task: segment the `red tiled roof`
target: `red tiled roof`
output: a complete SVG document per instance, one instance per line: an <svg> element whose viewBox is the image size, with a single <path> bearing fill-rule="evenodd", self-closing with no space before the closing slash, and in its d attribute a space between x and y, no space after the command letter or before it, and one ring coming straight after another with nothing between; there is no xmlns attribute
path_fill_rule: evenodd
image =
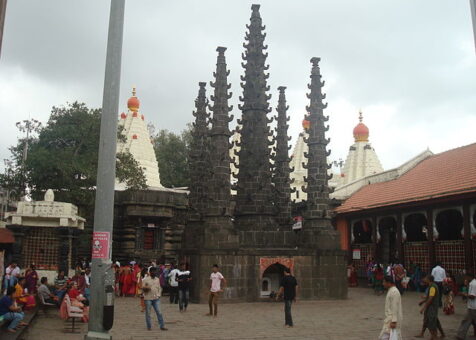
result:
<svg viewBox="0 0 476 340"><path fill-rule="evenodd" d="M372 184L363 187L351 196L340 206L336 209L336 213L342 213L370 209L384 206L388 206L469 192L476 192L476 143L431 156L414 167L400 177L390 181Z"/></svg>

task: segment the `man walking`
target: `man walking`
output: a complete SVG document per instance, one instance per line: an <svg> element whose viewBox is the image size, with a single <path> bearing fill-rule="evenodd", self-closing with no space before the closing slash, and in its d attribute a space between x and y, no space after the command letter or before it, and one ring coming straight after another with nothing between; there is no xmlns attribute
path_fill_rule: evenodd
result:
<svg viewBox="0 0 476 340"><path fill-rule="evenodd" d="M218 265L214 264L212 268L212 272L210 278L210 283L209 306L209 312L208 316L212 316L217 317L218 303L219 293L223 292L226 285L226 281L224 277L218 270ZM223 287L221 286L223 282Z"/></svg>
<svg viewBox="0 0 476 340"><path fill-rule="evenodd" d="M431 275L429 275L424 278L424 282L428 287L428 292L426 301L423 306L423 307L419 313L424 314L424 325L429 329L431 336L431 340L437 340L437 332L439 324L438 314L439 304L439 297L440 293L437 285L434 281L434 277Z"/></svg>
<svg viewBox="0 0 476 340"><path fill-rule="evenodd" d="M401 296L399 290L396 288L394 279L390 276L385 276L383 283L384 287L388 290L386 298L385 307L385 317L383 327L379 339L382 340L386 340L390 339L391 333L395 332L399 340L403 339L401 333L402 321L403 318L402 313Z"/></svg>
<svg viewBox="0 0 476 340"><path fill-rule="evenodd" d="M169 272L168 277L168 282L170 289L170 303L173 304L173 303L177 304L178 302L178 287L177 276L179 272L178 268L174 268ZM172 266L173 268L173 263Z"/></svg>
<svg viewBox="0 0 476 340"><path fill-rule="evenodd" d="M147 329L151 330L152 326L151 324L150 311L152 305L156 313L158 319L159 325L161 330L166 331L167 329L165 327L163 317L160 311L160 299L162 291L159 278L157 278L157 273L156 268L152 267L150 270L149 276L145 278L142 282L142 287L146 309L145 310L145 314Z"/></svg>
<svg viewBox="0 0 476 340"><path fill-rule="evenodd" d="M180 312L186 312L188 306L189 294L189 288L190 282L192 278L190 271L186 270L186 266L185 263L181 263L179 268L181 269L177 275L178 288L179 302L179 308Z"/></svg>
<svg viewBox="0 0 476 340"><path fill-rule="evenodd" d="M465 317L462 321L460 326L458 330L456 339L461 340L465 340L466 336L468 330L471 325L476 323L476 280L474 274L467 273L468 279L469 281L470 279L467 296L468 300L467 301L467 313Z"/></svg>
<svg viewBox="0 0 476 340"><path fill-rule="evenodd" d="M439 307L442 307L442 294L441 294L443 290L443 282L446 278L446 273L445 269L441 267L441 262L437 261L436 265L432 270L431 275L432 275L434 279L434 283L438 286L439 295L438 299Z"/></svg>
<svg viewBox="0 0 476 340"><path fill-rule="evenodd" d="M284 276L280 284L280 288L278 293L277 298L283 296L284 303L285 305L284 309L285 315L285 327L289 328L293 327L293 321L291 311L292 302L296 302L297 293L298 285L297 281L294 276L292 276L289 268L284 268Z"/></svg>

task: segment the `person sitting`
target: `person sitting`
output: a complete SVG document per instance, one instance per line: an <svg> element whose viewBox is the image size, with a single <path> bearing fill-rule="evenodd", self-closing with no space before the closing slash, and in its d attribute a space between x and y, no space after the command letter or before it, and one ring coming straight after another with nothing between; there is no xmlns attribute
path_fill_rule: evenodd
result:
<svg viewBox="0 0 476 340"><path fill-rule="evenodd" d="M54 304L58 306L59 304L59 299L57 295L52 294L50 290L47 285L47 277L42 277L40 281L40 285L38 289L38 295L43 298L44 302Z"/></svg>
<svg viewBox="0 0 476 340"><path fill-rule="evenodd" d="M66 293L67 287L67 279L64 271L59 271L58 275L55 279L54 281L55 289L54 293L61 301Z"/></svg>
<svg viewBox="0 0 476 340"><path fill-rule="evenodd" d="M29 294L28 289L27 287L26 289L26 280L24 277L20 277L17 284L15 286L15 300L19 306L20 305L23 309L24 310L30 310L34 308L36 304L35 297L31 294Z"/></svg>
<svg viewBox="0 0 476 340"><path fill-rule="evenodd" d="M3 316L3 319L10 322L6 330L11 333L15 333L18 326L26 326L28 323L23 322L24 314L21 309L16 303L14 297L15 291L15 287L9 287L7 290L6 295L0 299L0 316Z"/></svg>
<svg viewBox="0 0 476 340"><path fill-rule="evenodd" d="M89 306L88 308L89 303L87 299L81 294L77 288L77 282L72 282L68 287L67 292L64 296L68 296L71 304L71 306L80 308L83 313L82 321L87 323L89 319ZM68 315L66 303L66 299L63 299L60 309L60 317L65 320L68 320Z"/></svg>

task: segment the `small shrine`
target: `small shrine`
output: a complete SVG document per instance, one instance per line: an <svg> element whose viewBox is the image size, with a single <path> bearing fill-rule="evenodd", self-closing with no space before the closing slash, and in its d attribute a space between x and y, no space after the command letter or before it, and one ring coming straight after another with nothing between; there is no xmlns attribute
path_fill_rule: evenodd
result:
<svg viewBox="0 0 476 340"><path fill-rule="evenodd" d="M17 262L23 268L35 264L39 272L46 276L51 277L59 270L63 270L67 273L74 265L73 261L75 257L73 244L80 231L84 229L85 218L78 216L78 207L70 203L60 202L54 202L54 192L50 189L45 192L44 201L22 201L17 203L17 210L6 214L7 222L7 228L13 232L15 240L11 252L12 260Z"/></svg>

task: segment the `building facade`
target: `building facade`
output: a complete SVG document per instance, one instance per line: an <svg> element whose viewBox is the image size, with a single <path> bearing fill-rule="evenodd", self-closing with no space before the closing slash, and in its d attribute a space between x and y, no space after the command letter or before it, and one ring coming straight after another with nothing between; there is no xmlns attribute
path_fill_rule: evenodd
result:
<svg viewBox="0 0 476 340"><path fill-rule="evenodd" d="M440 260L445 268L455 274L474 270L476 262L476 173L473 168L476 163L476 144L472 144L438 154L427 154L401 174L388 180L363 186L336 209L336 224L341 233L341 246L349 253L349 258L359 270L360 275L365 275L366 263L372 258L382 263L401 262L408 267L412 264L418 264L426 274Z"/></svg>

